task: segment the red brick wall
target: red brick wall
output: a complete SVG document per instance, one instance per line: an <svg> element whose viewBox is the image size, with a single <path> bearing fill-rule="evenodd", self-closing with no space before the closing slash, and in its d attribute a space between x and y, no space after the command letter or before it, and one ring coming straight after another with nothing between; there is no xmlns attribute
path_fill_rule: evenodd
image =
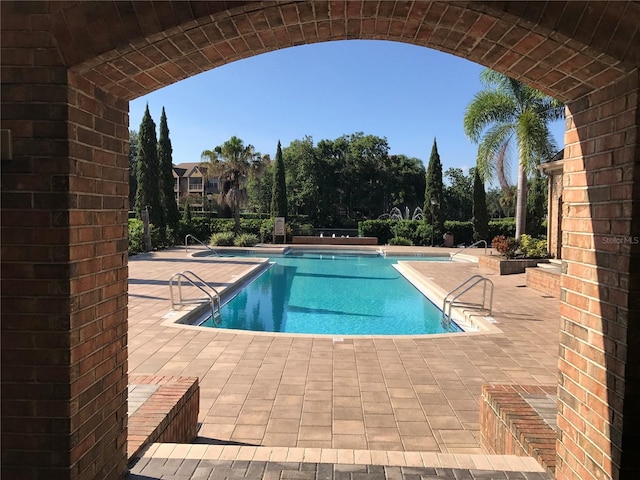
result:
<svg viewBox="0 0 640 480"><path fill-rule="evenodd" d="M127 241L126 234L128 106L67 72L61 61L50 33L49 2L26 2L2 6L2 128L12 130L14 159L2 163L2 478L120 478L126 467L126 337Z"/></svg>
<svg viewBox="0 0 640 480"><path fill-rule="evenodd" d="M561 281L561 276L559 272L558 273L549 271L549 269L541 267L526 268L526 285L545 294L550 295L556 298L559 298L561 289L560 285Z"/></svg>
<svg viewBox="0 0 640 480"><path fill-rule="evenodd" d="M638 461L639 427L637 407L640 403L637 386L640 369L638 347L640 311L638 306L640 265L640 175L638 139L638 73L636 72L612 85L568 105L570 113L565 139L563 245L563 271L561 299L560 404L558 422L561 432L558 444L557 479L628 478L636 478L640 471Z"/></svg>

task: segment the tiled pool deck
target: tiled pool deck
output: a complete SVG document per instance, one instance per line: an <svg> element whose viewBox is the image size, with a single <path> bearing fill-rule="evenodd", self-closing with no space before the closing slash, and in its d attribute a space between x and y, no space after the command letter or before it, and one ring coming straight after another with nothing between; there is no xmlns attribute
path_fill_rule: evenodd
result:
<svg viewBox="0 0 640 480"><path fill-rule="evenodd" d="M481 273L495 283L493 318L502 333L386 338L348 338L338 342L330 337L255 334L169 325L165 317L170 309L168 280L176 271L191 270L218 288L225 288L255 264L250 258L193 257L180 248L131 258L129 262L129 368L131 373L200 377L200 430L197 442L216 449L223 445L272 447L276 449L387 452L423 452L468 460L485 453L480 445L479 406L481 386L486 383L552 385L557 383L559 320L558 300L524 286L526 275L497 276L481 270L474 263L436 262L413 264L421 275L448 291L473 274ZM137 469L151 468L154 453L149 453Z"/></svg>

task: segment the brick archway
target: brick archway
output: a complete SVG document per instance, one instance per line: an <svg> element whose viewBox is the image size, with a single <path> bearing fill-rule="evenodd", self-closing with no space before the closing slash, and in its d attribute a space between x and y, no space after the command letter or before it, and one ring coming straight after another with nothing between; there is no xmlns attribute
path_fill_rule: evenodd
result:
<svg viewBox="0 0 640 480"><path fill-rule="evenodd" d="M12 153L3 148L2 169L2 320L3 472L56 472L64 478L118 478L125 471L127 361L126 350L126 236L128 101L153 90L223 64L268 51L306 43L344 39L380 39L405 42L441 50L502 71L568 103L565 161L563 255L566 270L563 281L559 400L558 478L631 478L638 470L638 358L640 246L632 241L616 244L615 238L640 239L640 169L638 165L640 4L636 2L425 2L410 1L252 2L4 2L2 9L2 129L10 130Z"/></svg>

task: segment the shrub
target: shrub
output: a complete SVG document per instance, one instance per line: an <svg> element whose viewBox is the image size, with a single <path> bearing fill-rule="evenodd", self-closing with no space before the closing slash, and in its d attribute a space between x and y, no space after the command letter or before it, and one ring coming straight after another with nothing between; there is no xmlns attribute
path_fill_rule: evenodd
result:
<svg viewBox="0 0 640 480"><path fill-rule="evenodd" d="M454 244L465 244L469 245L473 243L473 222L469 221L445 221L444 226L445 232L449 232L453 234L454 240Z"/></svg>
<svg viewBox="0 0 640 480"><path fill-rule="evenodd" d="M547 258L549 255L547 248L547 241L544 239L537 239L533 238L529 235L523 234L520 239L520 248L522 255L526 258Z"/></svg>
<svg viewBox="0 0 640 480"><path fill-rule="evenodd" d="M315 232L314 233L314 228L312 224L311 224L305 223L307 224L301 224L297 229L298 234L303 235L309 236L313 236Z"/></svg>
<svg viewBox="0 0 640 480"><path fill-rule="evenodd" d="M213 218L210 223L211 233L233 232L235 223L234 219L220 218ZM242 219L241 224L242 226Z"/></svg>
<svg viewBox="0 0 640 480"><path fill-rule="evenodd" d="M404 246L413 246L413 242L409 239L404 237L395 237L391 239L390 238L389 245Z"/></svg>
<svg viewBox="0 0 640 480"><path fill-rule="evenodd" d="M233 232L218 232L220 233L215 233L211 236L210 240L210 244L217 246L234 246L234 236Z"/></svg>
<svg viewBox="0 0 640 480"><path fill-rule="evenodd" d="M515 238L511 237L508 238L502 235L494 237L492 241L492 247L496 249L499 253L503 255L507 258L515 258L517 252L519 247L519 242Z"/></svg>
<svg viewBox="0 0 640 480"><path fill-rule="evenodd" d="M412 238L414 245L422 245L420 246L430 245L432 228L431 225L428 225L423 222L419 222L415 230ZM434 236L434 242L435 240L435 234Z"/></svg>
<svg viewBox="0 0 640 480"><path fill-rule="evenodd" d="M142 221L138 219L128 219L128 231L129 237L128 252L130 255L138 253L144 252L144 225Z"/></svg>
<svg viewBox="0 0 640 480"><path fill-rule="evenodd" d="M240 247L251 247L255 246L258 242L258 237L253 234L241 234L235 238L234 242L233 242L235 246Z"/></svg>
<svg viewBox="0 0 640 480"><path fill-rule="evenodd" d="M496 236L515 237L515 219L511 217L511 218L496 219L489 222L489 238L493 238Z"/></svg>
<svg viewBox="0 0 640 480"><path fill-rule="evenodd" d="M367 220L359 222L358 227L359 235L363 237L377 237L379 245L383 245L388 243L390 239L394 237L392 230L393 221L387 220Z"/></svg>

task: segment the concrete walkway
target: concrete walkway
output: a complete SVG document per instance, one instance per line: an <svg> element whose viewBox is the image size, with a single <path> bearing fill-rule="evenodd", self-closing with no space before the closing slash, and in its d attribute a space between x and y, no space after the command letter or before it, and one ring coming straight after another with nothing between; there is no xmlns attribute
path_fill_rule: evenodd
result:
<svg viewBox="0 0 640 480"><path fill-rule="evenodd" d="M129 368L132 373L199 376L201 384L200 432L198 442L205 444L231 443L251 446L335 449L394 452L430 452L444 454L484 454L479 437L479 402L482 383L509 383L549 385L557 384L559 321L559 301L524 286L524 275L499 276L480 271L476 264L452 262L416 262L411 265L423 276L447 291L474 273L482 273L495 282L494 316L501 333L406 337L348 338L338 341L330 337L237 332L172 325L164 318L170 309L168 279L175 273L188 268L218 288L225 288L257 265L253 258L193 257L180 248L131 258L129 264Z"/></svg>

